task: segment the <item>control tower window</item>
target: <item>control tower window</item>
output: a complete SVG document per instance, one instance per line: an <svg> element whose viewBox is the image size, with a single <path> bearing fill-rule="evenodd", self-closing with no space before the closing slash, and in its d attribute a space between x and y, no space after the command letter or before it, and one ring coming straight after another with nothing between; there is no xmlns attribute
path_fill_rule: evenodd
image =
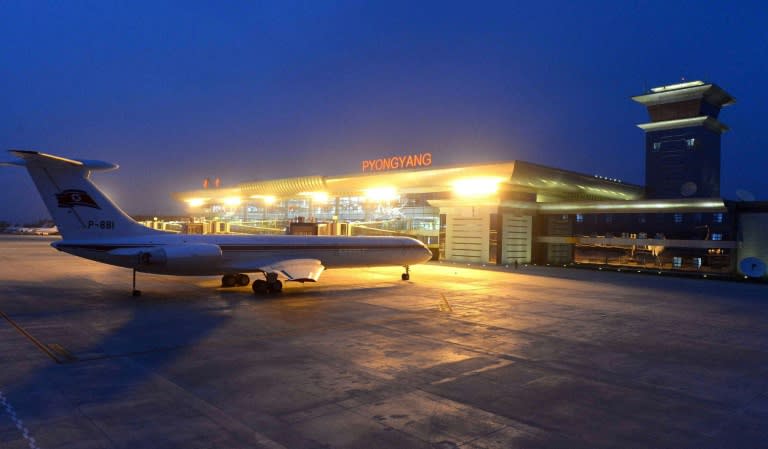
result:
<svg viewBox="0 0 768 449"><path fill-rule="evenodd" d="M686 144L688 149L694 149L695 145L695 138L688 138L690 139L686 139Z"/></svg>
<svg viewBox="0 0 768 449"><path fill-rule="evenodd" d="M661 147L661 142L654 142L652 147L654 152L660 151Z"/></svg>

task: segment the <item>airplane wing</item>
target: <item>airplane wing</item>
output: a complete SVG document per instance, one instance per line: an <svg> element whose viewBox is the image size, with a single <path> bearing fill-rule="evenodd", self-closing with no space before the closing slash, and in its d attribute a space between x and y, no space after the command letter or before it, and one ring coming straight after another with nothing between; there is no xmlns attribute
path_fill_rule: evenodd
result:
<svg viewBox="0 0 768 449"><path fill-rule="evenodd" d="M264 263L264 261L258 261L254 264L240 265L233 267L239 271L248 272L258 271L259 272L273 272L277 273L279 277L290 281L307 282L316 282L325 268L319 259L286 259L284 260L275 260Z"/></svg>

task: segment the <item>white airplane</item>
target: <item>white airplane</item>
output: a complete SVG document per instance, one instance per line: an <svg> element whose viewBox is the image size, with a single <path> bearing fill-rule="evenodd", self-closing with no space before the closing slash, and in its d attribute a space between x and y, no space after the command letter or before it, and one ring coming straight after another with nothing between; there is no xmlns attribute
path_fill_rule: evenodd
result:
<svg viewBox="0 0 768 449"><path fill-rule="evenodd" d="M46 236L58 234L58 230L56 226L52 225L53 226L39 227L31 228L30 233L40 236Z"/></svg>
<svg viewBox="0 0 768 449"><path fill-rule="evenodd" d="M316 282L325 268L339 268L381 266L404 266L403 280L409 280L409 266L429 261L432 252L421 242L409 237L362 237L266 235L254 236L232 235L186 235L154 230L138 224L114 204L90 179L91 172L114 170L118 165L96 160L75 160L34 151L10 150L19 159L1 165L23 166L28 170L62 237L60 241L51 243L54 248L81 257L133 270L133 295L138 296L141 292L136 289L136 272L191 276L222 275L222 287L246 286L251 282L247 273L259 273L261 277L253 282L252 287L255 293L278 292L282 291L282 281Z"/></svg>

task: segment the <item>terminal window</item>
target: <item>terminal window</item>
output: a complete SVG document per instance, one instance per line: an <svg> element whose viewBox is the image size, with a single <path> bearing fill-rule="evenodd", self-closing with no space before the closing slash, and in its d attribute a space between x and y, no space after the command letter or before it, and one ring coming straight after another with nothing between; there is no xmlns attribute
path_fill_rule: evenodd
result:
<svg viewBox="0 0 768 449"><path fill-rule="evenodd" d="M581 223L584 221L584 217L583 214L576 214L576 222Z"/></svg>
<svg viewBox="0 0 768 449"><path fill-rule="evenodd" d="M661 149L661 142L654 142L652 147L653 151L657 152L658 151Z"/></svg>
<svg viewBox="0 0 768 449"><path fill-rule="evenodd" d="M676 268L681 268L682 266L682 257L681 257L675 256L677 257L673 257L673 267Z"/></svg>
<svg viewBox="0 0 768 449"><path fill-rule="evenodd" d="M716 241L714 240L718 241L722 240L722 233L712 233L711 240Z"/></svg>
<svg viewBox="0 0 768 449"><path fill-rule="evenodd" d="M695 145L695 138L688 138L690 139L686 139L686 144L688 149L694 149Z"/></svg>
<svg viewBox="0 0 768 449"><path fill-rule="evenodd" d="M723 213L714 213L713 216L713 222L716 223L722 223L723 221L724 216Z"/></svg>
<svg viewBox="0 0 768 449"><path fill-rule="evenodd" d="M675 213L674 216L674 223L682 223L683 221L683 214L681 213Z"/></svg>

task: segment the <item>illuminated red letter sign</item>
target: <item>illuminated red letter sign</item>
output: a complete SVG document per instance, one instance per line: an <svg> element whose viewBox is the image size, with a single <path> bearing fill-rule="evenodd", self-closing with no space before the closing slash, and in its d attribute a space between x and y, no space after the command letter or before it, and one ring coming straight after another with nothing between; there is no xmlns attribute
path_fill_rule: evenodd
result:
<svg viewBox="0 0 768 449"><path fill-rule="evenodd" d="M361 161L361 168L363 172L382 171L397 169L427 167L432 165L432 154L428 152L422 153L367 160Z"/></svg>

